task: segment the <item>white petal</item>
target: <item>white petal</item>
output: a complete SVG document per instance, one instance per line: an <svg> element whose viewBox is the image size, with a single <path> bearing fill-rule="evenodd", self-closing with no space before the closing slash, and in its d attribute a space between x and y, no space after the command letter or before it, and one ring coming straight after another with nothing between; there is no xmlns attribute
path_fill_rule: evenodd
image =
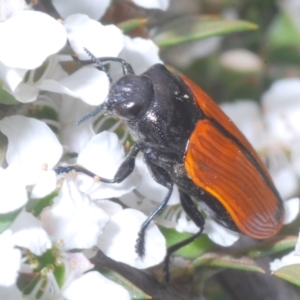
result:
<svg viewBox="0 0 300 300"><path fill-rule="evenodd" d="M300 131L300 107L299 103L300 91L300 79L296 78L291 78L289 79L284 79L276 81L263 96L262 102L266 121L268 128L274 139L282 143L282 142L290 144L290 142L299 139Z"/></svg>
<svg viewBox="0 0 300 300"><path fill-rule="evenodd" d="M109 200L96 200L95 202L99 208L100 207L103 210L109 215L111 216L119 212L123 209L121 205L117 203L113 202Z"/></svg>
<svg viewBox="0 0 300 300"><path fill-rule="evenodd" d="M136 160L136 167L142 178L140 183L137 188L137 191L143 195L145 197L156 202L161 203L167 194L168 193L168 189L155 181L152 177L148 169L141 156L138 156ZM177 186L175 186L173 190L172 194L168 203L168 205L175 205L179 203L180 203L179 194Z"/></svg>
<svg viewBox="0 0 300 300"><path fill-rule="evenodd" d="M169 6L169 0L146 0L148 1L142 0L133 0L134 3L139 6L149 9L154 9L167 10Z"/></svg>
<svg viewBox="0 0 300 300"><path fill-rule="evenodd" d="M44 170L36 172L37 179L34 183L34 186L31 192L31 198L41 198L46 196L52 192L56 187L57 180L55 171L42 171Z"/></svg>
<svg viewBox="0 0 300 300"><path fill-rule="evenodd" d="M7 91L12 93L20 83L23 79L27 71L27 70L15 68L11 68L6 66L0 61L0 79L3 80L6 85L4 85L4 87Z"/></svg>
<svg viewBox="0 0 300 300"><path fill-rule="evenodd" d="M177 222L176 229L178 232L182 232L197 233L199 231L199 227L197 227L195 223L193 221L186 219L188 218L180 217Z"/></svg>
<svg viewBox="0 0 300 300"><path fill-rule="evenodd" d="M28 249L36 255L40 255L46 251L46 250L51 248L51 242L48 235L42 227L42 223L31 214L23 211L17 218L11 227L11 229L13 232L13 238L15 245Z"/></svg>
<svg viewBox="0 0 300 300"><path fill-rule="evenodd" d="M6 158L8 163L21 163L30 167L30 169L44 169L46 168L51 169L56 165L62 154L62 147L54 133L51 130L45 123L35 119L17 115L13 116L7 117L0 121L0 130L8 137L9 143Z"/></svg>
<svg viewBox="0 0 300 300"><path fill-rule="evenodd" d="M101 132L92 138L90 141L78 156L77 163L92 172L104 178L110 179L114 177L119 167L125 159L125 155L123 147L119 141L117 136L115 133L107 132ZM134 171L131 175L122 182L118 184L108 184L94 181L93 179L83 174L78 174L77 178L80 190L89 195L93 199L104 199L118 197L133 190L139 183L140 177L138 173Z"/></svg>
<svg viewBox="0 0 300 300"><path fill-rule="evenodd" d="M14 97L19 101L23 103L27 103L32 102L36 100L39 93L39 89L38 85L32 85L22 82L21 82L13 93Z"/></svg>
<svg viewBox="0 0 300 300"><path fill-rule="evenodd" d="M19 0L9 1L3 0L1 1L0 2L1 9L0 16L0 21L2 22L12 17L22 10L28 9L28 6L25 0Z"/></svg>
<svg viewBox="0 0 300 300"><path fill-rule="evenodd" d="M133 68L135 73L139 75L144 72L150 67L157 63L163 63L159 57L159 49L152 40L140 38L141 37L131 38L125 35L125 44L123 50L120 52L119 57L125 60L131 64ZM111 70L110 72L114 78L119 78L121 75L121 70L120 66L116 64L112 64Z"/></svg>
<svg viewBox="0 0 300 300"><path fill-rule="evenodd" d="M76 279L83 275L85 272L93 268L94 266L86 256L82 253L75 253L67 252L66 254L68 258L69 265L70 265L72 269L71 268L72 275L70 276L74 279Z"/></svg>
<svg viewBox="0 0 300 300"><path fill-rule="evenodd" d="M77 248L81 249L93 247L97 242L98 237L102 232L102 230L110 217L86 196L79 191L73 181L68 181L66 180L63 185L58 197L54 198L54 203L51 208L46 209L42 212L41 219L44 227L54 242L56 242L65 249L70 249Z"/></svg>
<svg viewBox="0 0 300 300"><path fill-rule="evenodd" d="M62 25L53 18L46 14L35 11L22 11L15 16L0 24L1 47L0 50L0 60L6 65L14 68L33 69L41 65L47 57L59 51L66 44L66 33Z"/></svg>
<svg viewBox="0 0 300 300"><path fill-rule="evenodd" d="M220 55L220 62L223 67L227 69L236 71L237 72L245 73L250 72L250 73L257 72L262 72L263 66L263 62L261 58L256 54L246 49L231 49L233 50L228 50L224 52Z"/></svg>
<svg viewBox="0 0 300 300"><path fill-rule="evenodd" d="M291 265L294 264L300 264L300 256L294 251L284 256L280 259L276 259L272 262L270 264L270 270L273 272L285 266Z"/></svg>
<svg viewBox="0 0 300 300"><path fill-rule="evenodd" d="M145 235L145 257L141 259L137 257L137 253L135 251L135 246L139 231L142 224L146 219L146 216L142 213L133 209L124 209L124 210L111 216L111 219L106 226L104 232L100 237L98 241L98 247L108 256L113 259L141 269L156 265L163 261L166 254L166 242L164 237L154 223L150 224Z"/></svg>
<svg viewBox="0 0 300 300"><path fill-rule="evenodd" d="M136 209L142 212L147 215L151 213L156 209L158 205L158 201L156 201L150 200L144 197L143 197L134 191L132 191L132 192L124 194L124 195L120 197L120 201L128 207ZM160 219L160 216L156 217Z"/></svg>
<svg viewBox="0 0 300 300"><path fill-rule="evenodd" d="M61 1L59 0L52 0L53 5L62 18L66 18L70 15L80 13L88 15L89 17L93 19L98 20L102 17L108 8L110 4L110 0L100 0L102 1L94 0L84 0L86 1L78 0Z"/></svg>
<svg viewBox="0 0 300 300"><path fill-rule="evenodd" d="M89 55L84 51L84 48L88 49L91 53L97 57L117 56L123 47L124 39L123 35L120 29L113 25L104 26L97 21L89 19L88 15L80 14L75 14L70 16L65 19L64 24L68 37L69 42L72 48L78 55L79 59L83 59L88 60L90 59Z"/></svg>
<svg viewBox="0 0 300 300"><path fill-rule="evenodd" d="M9 229L0 235L0 266L1 264L0 273L0 285L9 286L13 285L16 281L17 277L21 264L21 253L20 249L16 249L14 243L12 236L12 233Z"/></svg>
<svg viewBox="0 0 300 300"><path fill-rule="evenodd" d="M203 40L196 41L191 43L187 43L174 46L167 49L167 53L168 61L172 61L172 67L173 65L177 68L186 68L191 65L194 61L212 54L217 52L221 48L221 44L223 39L222 37L215 36L213 37L207 38ZM182 23L182 19L177 19L179 20L175 21L171 27L176 27L180 28ZM167 27L170 28L170 26Z"/></svg>
<svg viewBox="0 0 300 300"><path fill-rule="evenodd" d="M295 173L287 166L286 166L276 172L272 172L272 177L274 181L275 185L283 199L286 199L296 194L298 190L298 180Z"/></svg>
<svg viewBox="0 0 300 300"><path fill-rule="evenodd" d="M96 271L92 271L85 274L73 282L64 290L63 295L66 300L78 300L87 299L91 300L106 299L131 300L131 298L127 290L121 286L108 279Z"/></svg>
<svg viewBox="0 0 300 300"><path fill-rule="evenodd" d="M230 246L236 242L239 238L240 237L240 233L235 232L228 229L221 225L220 225L213 220L207 218L206 221L204 231L212 241L219 245L226 247Z"/></svg>
<svg viewBox="0 0 300 300"><path fill-rule="evenodd" d="M77 121L89 113L93 110L90 106L78 99L75 99L67 95L63 95L61 101L60 100L59 119L62 127L60 134L60 139L63 145L66 152L80 153L90 140L95 134L94 130L92 128L92 124L93 118L89 119L77 126ZM69 112L72 111L72 113Z"/></svg>
<svg viewBox="0 0 300 300"><path fill-rule="evenodd" d="M100 71L93 67L89 66L85 66L80 69L69 76L57 81L51 79L45 80L41 83L40 88L42 90L59 93L70 95L70 96L81 99L85 102L90 105L99 105L104 101L108 94L110 85L109 80L107 76L104 72Z"/></svg>
<svg viewBox="0 0 300 300"><path fill-rule="evenodd" d="M294 221L298 215L299 213L300 206L299 203L300 199L298 198L294 198L284 201L284 205L285 215L284 224L288 224Z"/></svg>
<svg viewBox="0 0 300 300"><path fill-rule="evenodd" d="M40 85L44 81L48 79L55 80L59 80L69 75L62 69L62 68L59 64L61 58L57 55L53 55L47 59L47 65L42 70L43 73L40 75L41 69L36 70L32 70L28 75L26 82L22 82L17 86L8 90L13 93L14 97L19 101L25 103L31 102L36 100L40 92ZM38 77L38 79L35 78ZM53 93L52 96L53 98Z"/></svg>
<svg viewBox="0 0 300 300"><path fill-rule="evenodd" d="M20 291L16 285L15 284L8 287L9 286L1 286L0 284L0 299L11 300L24 300L22 293Z"/></svg>
<svg viewBox="0 0 300 300"><path fill-rule="evenodd" d="M259 106L257 102L252 101L248 100L241 100L233 103L224 103L220 105L222 109L231 119L256 149L260 148L264 145L265 141L265 137L264 132L265 131L264 124L262 120L262 114Z"/></svg>
<svg viewBox="0 0 300 300"><path fill-rule="evenodd" d="M16 178L18 175L18 169L12 168L10 166L4 170L0 168L0 180L1 184L0 195L0 214L8 213L16 210L20 208L25 205L28 199L26 188L24 183Z"/></svg>
<svg viewBox="0 0 300 300"><path fill-rule="evenodd" d="M300 240L299 236L300 238L300 233L298 234L298 238L295 248L295 253L298 255L300 255Z"/></svg>

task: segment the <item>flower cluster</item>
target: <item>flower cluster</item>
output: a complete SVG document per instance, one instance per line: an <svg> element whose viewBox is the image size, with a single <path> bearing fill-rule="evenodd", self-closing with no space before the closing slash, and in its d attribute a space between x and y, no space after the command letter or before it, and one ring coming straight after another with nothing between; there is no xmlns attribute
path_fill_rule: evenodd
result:
<svg viewBox="0 0 300 300"><path fill-rule="evenodd" d="M146 215L135 209L125 207L108 199L119 198L135 189L142 178L138 169L122 183L113 185L98 183L88 176L68 174L58 177L53 168L60 162L75 162L106 178L112 178L125 157L124 147L115 133L107 131L96 134L91 120L76 128L76 121L92 109L90 105L98 105L106 98L109 88L109 81L106 74L89 65L80 67L77 71L67 73L61 65L72 62L72 56L59 53L68 42L78 59L87 59L84 46L97 56L134 57L137 72L142 72L155 62L159 62L158 49L150 40L126 37L114 24L105 26L96 20L108 9L109 2L98 5L92 1L85 3L86 14L72 14L72 6L64 6L59 0L52 3L65 19L61 23L46 14L28 9L26 5L13 7L3 16L0 31L2 42L0 57L0 74L2 82L2 103L12 104L16 101L24 103L18 114L3 118L0 122L0 130L8 141L6 156L7 168L0 168L1 184L0 214L8 219L0 238L1 251L0 299L23 299L22 291L27 299L82 299L97 294L117 299L129 299L128 291L96 272L83 273L93 268L88 258L94 255L96 247L103 251L107 256L137 268L145 268L161 263L166 253L166 241L156 225L152 224L147 232L146 254L142 261L138 258L134 247L141 224L145 221ZM37 113L46 108L55 113L55 118L30 118L30 113ZM38 206L44 202L49 204L39 211ZM34 284L28 284L28 278L35 279ZM69 158L76 153L76 160Z"/></svg>
<svg viewBox="0 0 300 300"><path fill-rule="evenodd" d="M145 247L146 253L143 259L138 258L134 248L141 225L166 195L167 189L155 182L140 155L136 160L136 167L131 175L118 185L99 182L84 174L68 174L58 175L53 169L59 164L78 164L101 177L111 179L124 160L128 133L119 122L109 123L104 115L95 123L89 119L77 128L77 121L106 99L110 86L110 81L105 72L98 70L92 65L76 65L72 57L73 53L81 60L91 59L83 49L87 49L97 57L121 57L131 64L136 74L140 74L156 63L162 62L158 54L159 48L149 39L127 37L116 25L103 25L98 21L109 8L110 1L51 1L63 20L57 20L44 13L31 10L22 0L10 6L1 1L0 32L1 39L0 58L0 104L16 104L17 113L10 111L0 122L0 151L5 154L5 161L0 168L1 187L0 192L0 299L95 299L94 295L112 299L130 299L128 290L95 271L90 271L94 266L89 260L99 249L110 258L140 269L151 267L162 262L166 254L166 241L156 224L174 228L178 231L194 233L199 230L181 208L176 186L164 212L147 229ZM300 95L300 84L296 79L276 82L263 97L263 111L253 102L244 102L222 106L260 152L267 156L275 183L285 199L295 195L300 168L298 157L299 135L296 100ZM207 216L204 232L216 243L223 246L231 245L241 236L219 225ZM149 8L165 10L168 6L168 0L133 0L134 4ZM295 198L285 202L286 222L294 220L299 210L299 200ZM114 81L121 76L120 69L112 64L109 72ZM245 125L248 120L239 118L243 109L247 111L251 126ZM115 133L120 130L123 135L122 139ZM110 124L105 131L101 130L106 123Z"/></svg>

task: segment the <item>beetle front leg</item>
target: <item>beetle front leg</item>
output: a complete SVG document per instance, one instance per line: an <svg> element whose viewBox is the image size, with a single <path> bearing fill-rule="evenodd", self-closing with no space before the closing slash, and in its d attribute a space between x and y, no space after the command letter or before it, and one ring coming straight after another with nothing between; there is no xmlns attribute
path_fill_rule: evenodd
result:
<svg viewBox="0 0 300 300"><path fill-rule="evenodd" d="M72 171L80 172L85 174L88 176L92 177L96 181L98 181L106 183L119 183L126 179L132 172L134 170L136 157L140 150L140 148L137 144L132 147L125 160L121 165L118 170L113 179L108 179L101 177L79 165L65 166L60 166L55 168L54 171L59 175L64 173L68 173Z"/></svg>

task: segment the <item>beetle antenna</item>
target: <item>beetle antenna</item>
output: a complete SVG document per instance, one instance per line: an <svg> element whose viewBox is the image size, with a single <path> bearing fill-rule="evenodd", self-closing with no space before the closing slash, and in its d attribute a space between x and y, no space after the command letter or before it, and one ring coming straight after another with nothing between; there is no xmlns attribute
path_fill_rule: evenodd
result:
<svg viewBox="0 0 300 300"><path fill-rule="evenodd" d="M91 58L93 62L97 65L97 69L101 71L105 72L105 73L107 76L110 82L110 84L112 83L112 79L110 75L103 64L101 60L92 54L88 49L84 48L84 50Z"/></svg>
<svg viewBox="0 0 300 300"><path fill-rule="evenodd" d="M124 59L116 57L104 57L98 58L93 55L88 49L84 48L85 52L91 57L93 62L96 63L100 70L104 71L110 79L111 82L111 78L104 66L103 63L103 62L107 62L111 61L114 62L118 62L122 64L122 67L123 75L135 74L131 65L124 60Z"/></svg>
<svg viewBox="0 0 300 300"><path fill-rule="evenodd" d="M76 125L79 125L88 119L94 116L106 108L106 103L102 103L102 104L98 106L95 110L86 115L79 120L77 121Z"/></svg>

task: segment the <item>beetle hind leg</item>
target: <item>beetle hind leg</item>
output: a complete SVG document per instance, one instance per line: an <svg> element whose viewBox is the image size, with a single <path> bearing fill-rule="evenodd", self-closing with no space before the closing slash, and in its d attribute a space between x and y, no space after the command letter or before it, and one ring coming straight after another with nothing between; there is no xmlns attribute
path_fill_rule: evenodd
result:
<svg viewBox="0 0 300 300"><path fill-rule="evenodd" d="M181 248L189 244L202 234L204 227L205 221L202 215L193 201L189 195L181 191L180 192L180 201L182 206L184 210L194 223L200 228L199 231L190 237L180 242L175 244L168 248L167 254L164 261L165 281L165 283L168 283L170 279L170 275L169 268L170 258L172 254Z"/></svg>

